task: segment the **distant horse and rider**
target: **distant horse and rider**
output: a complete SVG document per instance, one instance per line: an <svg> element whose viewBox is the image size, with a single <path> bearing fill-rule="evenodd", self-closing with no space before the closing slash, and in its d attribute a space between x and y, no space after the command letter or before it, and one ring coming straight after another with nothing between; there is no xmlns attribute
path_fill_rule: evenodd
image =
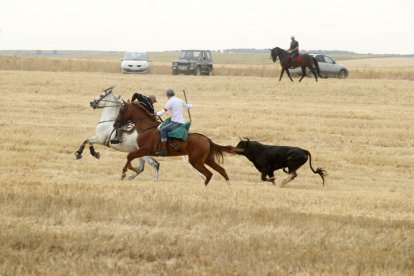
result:
<svg viewBox="0 0 414 276"><path fill-rule="evenodd" d="M115 139L115 129L113 125L123 103L119 96L115 96L113 93L113 86L104 90L103 93L90 102L90 106L94 109L102 109L101 117L96 127L96 134L86 139L75 153L76 159L81 159L83 151L86 145L89 144L89 148L91 155L98 159L100 158L99 152L96 152L94 148L94 144L98 144L106 146L122 152L132 152L138 149L136 142L138 134L134 129L129 133L121 134L123 138L121 143L110 143L111 139ZM134 170L137 174L130 176L130 180L134 178L144 170L145 162L154 167L155 171L154 177L157 181L159 174L159 170L160 164L155 159L150 156L144 156L139 159L139 165Z"/></svg>
<svg viewBox="0 0 414 276"><path fill-rule="evenodd" d="M294 36L291 37L292 40L289 51L282 50L284 49L277 47L271 49L271 58L275 63L279 57L282 69L279 80L280 82L285 71L292 82L293 80L289 71L290 67L293 69L299 67L302 69L302 75L299 81L301 81L306 75L306 68L309 68L315 77L315 80L318 81L318 76L321 77L319 65L317 61L313 56L306 54L299 54L299 43L296 41Z"/></svg>

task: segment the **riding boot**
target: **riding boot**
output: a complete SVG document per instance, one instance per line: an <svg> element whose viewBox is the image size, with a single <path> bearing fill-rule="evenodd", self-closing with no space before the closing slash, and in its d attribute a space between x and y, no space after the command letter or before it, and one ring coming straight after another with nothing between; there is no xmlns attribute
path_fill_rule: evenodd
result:
<svg viewBox="0 0 414 276"><path fill-rule="evenodd" d="M161 141L161 148L159 152L158 151L158 156L166 156L168 155L167 148L167 141Z"/></svg>
<svg viewBox="0 0 414 276"><path fill-rule="evenodd" d="M112 139L110 141L111 144L118 144L122 142L122 138L123 132L122 128L117 128L116 131L115 137Z"/></svg>

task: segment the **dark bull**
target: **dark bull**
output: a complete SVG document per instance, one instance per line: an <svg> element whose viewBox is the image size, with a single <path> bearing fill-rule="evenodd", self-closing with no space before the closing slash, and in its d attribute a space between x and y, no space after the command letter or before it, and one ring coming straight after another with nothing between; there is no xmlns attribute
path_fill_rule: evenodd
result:
<svg viewBox="0 0 414 276"><path fill-rule="evenodd" d="M324 187L325 178L327 174L325 170L321 168L313 169L311 162L311 154L306 150L297 147L265 145L255 141L251 141L247 138L242 139L236 147L235 152L240 155L243 155L253 163L257 170L261 172L261 180L271 182L275 184L274 170L283 169L283 171L289 175L288 178L284 179L281 184L281 188L289 182L293 180L297 175L296 171L304 164L306 163L309 156L309 164L311 169L315 174L319 174L321 176Z"/></svg>

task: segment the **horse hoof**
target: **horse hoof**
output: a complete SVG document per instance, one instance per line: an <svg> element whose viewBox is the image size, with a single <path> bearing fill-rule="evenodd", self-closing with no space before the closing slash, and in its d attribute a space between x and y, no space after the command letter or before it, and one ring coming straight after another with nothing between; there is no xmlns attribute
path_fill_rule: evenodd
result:
<svg viewBox="0 0 414 276"><path fill-rule="evenodd" d="M121 176L120 180L122 180L126 177L126 173L123 173Z"/></svg>

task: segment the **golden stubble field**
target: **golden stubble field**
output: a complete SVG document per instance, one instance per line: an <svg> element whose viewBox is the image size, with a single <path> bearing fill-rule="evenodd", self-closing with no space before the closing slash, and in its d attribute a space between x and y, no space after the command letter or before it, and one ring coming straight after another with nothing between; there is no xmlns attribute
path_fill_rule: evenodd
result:
<svg viewBox="0 0 414 276"><path fill-rule="evenodd" d="M158 75L124 75L111 73L0 71L0 248L0 274L177 274L308 275L357 274L412 275L414 271L414 128L414 109L413 82L404 80L321 80L317 83L310 79L292 83L286 80L279 82L274 78L224 76L202 77ZM307 163L298 172L299 176L283 189L261 182L257 170L242 156L226 156L224 164L232 182L231 188L216 171L207 189L197 173L181 158L158 158L161 164L160 181L153 181L153 169L149 167L133 181L119 181L126 154L97 146L102 158L98 161L85 150L83 159L75 160L74 153L84 139L94 134L100 112L90 109L89 102L103 89L112 85L126 100L134 91L158 95L157 110L163 107L165 89L172 86L181 97L181 90L186 89L189 100L194 106L192 131L207 134L215 143L236 145L239 135L270 144L299 146L311 151L314 166L324 167L329 173L326 187L322 188L320 176L312 174ZM284 172L277 171L277 182L284 178Z"/></svg>

